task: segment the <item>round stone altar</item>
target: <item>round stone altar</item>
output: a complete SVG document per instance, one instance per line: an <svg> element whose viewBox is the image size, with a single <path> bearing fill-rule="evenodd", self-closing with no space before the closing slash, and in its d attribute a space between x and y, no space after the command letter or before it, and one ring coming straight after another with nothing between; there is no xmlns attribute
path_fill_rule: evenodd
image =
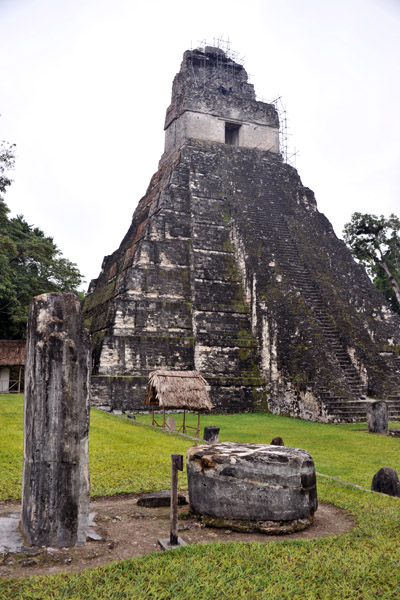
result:
<svg viewBox="0 0 400 600"><path fill-rule="evenodd" d="M234 529L240 531L259 531L272 534L287 533L304 529L312 523L318 505L317 498L315 469L313 459L307 451L293 447L226 442L193 446L187 451L187 468L190 506L192 511L198 514L206 524Z"/></svg>

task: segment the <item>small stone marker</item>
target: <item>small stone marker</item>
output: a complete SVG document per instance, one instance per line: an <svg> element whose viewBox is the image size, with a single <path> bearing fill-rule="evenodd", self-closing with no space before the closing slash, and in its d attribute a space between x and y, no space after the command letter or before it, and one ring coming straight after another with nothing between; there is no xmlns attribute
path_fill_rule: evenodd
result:
<svg viewBox="0 0 400 600"><path fill-rule="evenodd" d="M383 493L391 496L400 497L400 484L397 472L395 469L388 467L382 467L374 476L372 480L371 489L373 491Z"/></svg>
<svg viewBox="0 0 400 600"><path fill-rule="evenodd" d="M178 484L178 470L183 471L183 456L178 454L171 454L171 500L170 523L170 538L159 539L158 542L163 550L167 550L179 547L180 546L184 546L187 544L178 535L178 512L177 508L178 504L178 492L177 488Z"/></svg>
<svg viewBox="0 0 400 600"><path fill-rule="evenodd" d="M368 429L370 433L387 433L388 427L388 414L387 405L385 401L376 401L370 403L367 409L367 415Z"/></svg>
<svg viewBox="0 0 400 600"><path fill-rule="evenodd" d="M276 437L275 437L271 440L270 445L283 446L284 446L284 443L282 437L278 436Z"/></svg>
<svg viewBox="0 0 400 600"><path fill-rule="evenodd" d="M167 420L166 427L169 431L174 432L176 432L176 423L174 418L172 417L168 417Z"/></svg>
<svg viewBox="0 0 400 600"><path fill-rule="evenodd" d="M215 443L219 441L219 434L220 428L219 428L215 426L207 426L205 427L204 428L204 433L203 437L204 441L206 441L210 443Z"/></svg>
<svg viewBox="0 0 400 600"><path fill-rule="evenodd" d="M88 453L89 413L90 340L88 332L83 328L79 298L74 293L48 293L33 298L29 310L27 334L27 353L24 408L24 446L22 492L22 531L28 543L34 546L72 546L85 543L88 529L90 493Z"/></svg>

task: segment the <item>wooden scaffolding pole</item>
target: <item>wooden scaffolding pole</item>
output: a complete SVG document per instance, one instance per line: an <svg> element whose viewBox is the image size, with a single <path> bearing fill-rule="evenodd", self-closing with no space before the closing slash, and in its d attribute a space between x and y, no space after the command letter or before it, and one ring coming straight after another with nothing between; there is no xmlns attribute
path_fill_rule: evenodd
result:
<svg viewBox="0 0 400 600"><path fill-rule="evenodd" d="M200 411L198 411L198 420L197 429L197 433L196 437L199 438L200 428Z"/></svg>

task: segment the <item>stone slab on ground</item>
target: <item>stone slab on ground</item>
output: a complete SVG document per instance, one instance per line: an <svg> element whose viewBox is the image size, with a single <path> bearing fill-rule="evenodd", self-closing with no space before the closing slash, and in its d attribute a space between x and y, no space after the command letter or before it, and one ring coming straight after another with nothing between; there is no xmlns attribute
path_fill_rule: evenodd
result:
<svg viewBox="0 0 400 600"><path fill-rule="evenodd" d="M153 492L142 495L138 500L137 505L149 508L153 508L165 506L170 506L170 502L171 494L169 490L163 490L161 491ZM184 505L188 503L185 495L178 492L178 505Z"/></svg>
<svg viewBox="0 0 400 600"><path fill-rule="evenodd" d="M27 549L24 545L21 534L18 529L20 517L20 514L9 514L9 515L0 517L0 555L9 552L13 552L24 553Z"/></svg>
<svg viewBox="0 0 400 600"><path fill-rule="evenodd" d="M170 524L170 507L152 508L137 507L134 503L139 496L138 494L127 494L113 497L92 498L90 508L96 512L96 522L104 538L104 542L88 541L85 545L68 548L41 549L41 553L34 557L37 564L27 563L26 556L14 555L3 556L0 562L0 577L18 577L53 574L57 572L72 572L87 568L93 568L119 560L130 559L161 550L157 542L158 539L168 537ZM226 529L218 529L201 526L197 518L191 516L187 505L179 508L179 533L189 545L202 543L223 542L260 542L266 544L283 538L276 536L269 536L259 533L239 533ZM350 514L332 505L321 502L315 516L315 521L308 529L289 535L286 540L309 540L315 538L336 535L350 530L356 525ZM8 517L10 513L20 514L20 502L0 502L0 517ZM115 515L120 516L121 520L115 519Z"/></svg>
<svg viewBox="0 0 400 600"><path fill-rule="evenodd" d="M21 517L20 513L10 513L5 515L0 515L0 554L4 554L13 553L33 555L37 554L41 551L36 547L25 546L19 527ZM96 513L90 513L89 518L89 526L87 538L88 540L97 541L102 541L103 537L95 531L97 526L94 519Z"/></svg>
<svg viewBox="0 0 400 600"><path fill-rule="evenodd" d="M178 543L176 544L171 544L170 539L171 538L166 538L158 539L158 543L163 550L168 551L166 550L176 549L182 546L186 546L187 545L185 541L182 538L178 537Z"/></svg>

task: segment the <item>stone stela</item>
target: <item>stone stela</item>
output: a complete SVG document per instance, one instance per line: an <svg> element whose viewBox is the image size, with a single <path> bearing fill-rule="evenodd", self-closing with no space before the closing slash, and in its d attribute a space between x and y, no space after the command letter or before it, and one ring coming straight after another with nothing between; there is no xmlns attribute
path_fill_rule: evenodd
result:
<svg viewBox="0 0 400 600"><path fill-rule="evenodd" d="M90 336L83 326L79 298L73 293L50 293L37 296L31 301L28 319L26 377L24 405L24 441L22 499L22 531L27 542L34 546L52 546L61 547L85 544L88 529L90 493L88 452L89 412Z"/></svg>

